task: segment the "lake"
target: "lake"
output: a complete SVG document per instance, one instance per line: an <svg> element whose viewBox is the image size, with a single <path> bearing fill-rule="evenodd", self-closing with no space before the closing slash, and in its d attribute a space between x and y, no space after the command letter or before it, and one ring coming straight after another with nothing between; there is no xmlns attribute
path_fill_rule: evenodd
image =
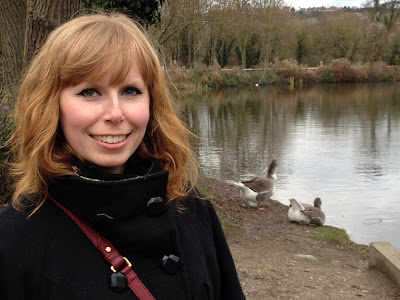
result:
<svg viewBox="0 0 400 300"><path fill-rule="evenodd" d="M223 180L242 180L255 175L265 175L272 159L277 159L279 164L277 171L278 181L276 194L272 198L288 206L290 197L311 205L316 197L322 198L322 208L326 215L326 224L345 229L354 242L365 244L375 241L389 241L400 249L400 90L400 84L384 84L332 84L312 86L291 90L287 87L258 87L227 89L190 95L183 108L184 118L192 132L199 137L191 142L199 159L202 175Z"/></svg>

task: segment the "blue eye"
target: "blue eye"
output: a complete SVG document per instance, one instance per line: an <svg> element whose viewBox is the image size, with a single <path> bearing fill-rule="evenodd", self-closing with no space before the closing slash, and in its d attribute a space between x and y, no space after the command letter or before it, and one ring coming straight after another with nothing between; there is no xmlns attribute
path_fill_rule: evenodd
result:
<svg viewBox="0 0 400 300"><path fill-rule="evenodd" d="M88 88L83 90L77 95L80 95L86 97L92 97L96 95L97 94L99 94L97 90L93 88Z"/></svg>
<svg viewBox="0 0 400 300"><path fill-rule="evenodd" d="M135 95L142 94L137 88L133 87L128 87L124 89L123 93L127 95Z"/></svg>

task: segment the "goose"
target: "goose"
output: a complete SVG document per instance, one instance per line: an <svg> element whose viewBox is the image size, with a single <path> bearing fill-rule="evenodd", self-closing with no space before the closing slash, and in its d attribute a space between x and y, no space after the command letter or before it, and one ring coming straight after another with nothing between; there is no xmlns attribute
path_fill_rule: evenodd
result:
<svg viewBox="0 0 400 300"><path fill-rule="evenodd" d="M261 207L261 203L269 199L270 197L271 192L269 191L256 192L251 189L243 184L242 182L238 182L230 181L230 183L235 185L239 187L240 191L240 197L246 206L251 208L255 208L258 210L265 210L265 209Z"/></svg>
<svg viewBox="0 0 400 300"><path fill-rule="evenodd" d="M324 225L325 221L325 215L321 208L321 200L318 196L314 201L314 206L307 204L303 204L299 202L295 199L289 199L290 205L288 212L288 217L290 221L294 222L311 224L312 225L320 226Z"/></svg>
<svg viewBox="0 0 400 300"><path fill-rule="evenodd" d="M276 180L277 182L276 170L278 163L276 159L274 159L270 164L269 168L268 169L267 177L259 176L257 176L245 181L242 181L243 184L251 189L256 192L258 192L269 191L271 195L270 196L270 197L275 194L276 190Z"/></svg>
<svg viewBox="0 0 400 300"><path fill-rule="evenodd" d="M238 182L231 182L240 188L240 196L247 206L254 207L258 210L266 210L261 207L261 203L271 198L275 194L277 177L275 172L278 165L277 161L275 158L270 164L268 171L267 177L259 176L254 177L248 180L237 183Z"/></svg>

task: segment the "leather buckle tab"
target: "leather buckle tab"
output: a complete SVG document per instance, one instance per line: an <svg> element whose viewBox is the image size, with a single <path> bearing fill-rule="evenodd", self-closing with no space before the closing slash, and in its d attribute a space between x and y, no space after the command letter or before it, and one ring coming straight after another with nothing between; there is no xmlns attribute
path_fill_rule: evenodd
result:
<svg viewBox="0 0 400 300"><path fill-rule="evenodd" d="M129 260L125 257L122 258L125 260L125 261L128 267L132 267L132 265ZM114 266L113 265L110 267L111 269L114 273L117 272Z"/></svg>

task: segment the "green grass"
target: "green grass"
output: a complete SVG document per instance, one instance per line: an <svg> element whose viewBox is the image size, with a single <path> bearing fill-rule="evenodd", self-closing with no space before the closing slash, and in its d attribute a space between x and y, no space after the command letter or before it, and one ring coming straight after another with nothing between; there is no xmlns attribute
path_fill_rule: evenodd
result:
<svg viewBox="0 0 400 300"><path fill-rule="evenodd" d="M236 233L238 229L238 228L232 221L225 217L221 216L219 216L219 217L221 224L222 227L225 234L225 235L230 236Z"/></svg>
<svg viewBox="0 0 400 300"><path fill-rule="evenodd" d="M205 198L210 200L214 198L213 195L213 193L206 188L200 185L196 185L196 187L198 190L204 197Z"/></svg>
<svg viewBox="0 0 400 300"><path fill-rule="evenodd" d="M274 206L278 206L282 205L279 201L271 199L269 199L268 202L269 205Z"/></svg>
<svg viewBox="0 0 400 300"><path fill-rule="evenodd" d="M368 260L369 258L368 250L368 246L364 245L360 245L355 243L351 241L350 237L344 229L325 225L326 226L316 227L313 233L313 237L320 240L333 243L343 248L349 250L354 251L359 254L362 259Z"/></svg>
<svg viewBox="0 0 400 300"><path fill-rule="evenodd" d="M331 242L337 244L341 246L349 246L351 242L351 241L347 233L344 229L325 225L320 227L315 228L313 235L314 238L328 242Z"/></svg>

